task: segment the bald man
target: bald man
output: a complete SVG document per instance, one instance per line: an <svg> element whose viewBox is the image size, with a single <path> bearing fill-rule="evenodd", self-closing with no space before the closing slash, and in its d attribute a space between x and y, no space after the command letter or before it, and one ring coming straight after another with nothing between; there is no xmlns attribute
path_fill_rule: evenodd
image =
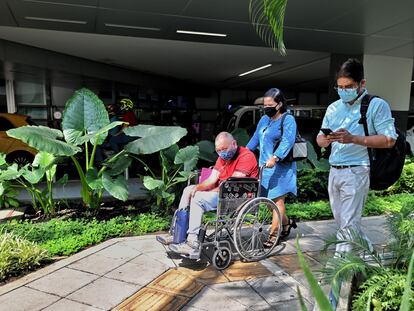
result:
<svg viewBox="0 0 414 311"><path fill-rule="evenodd" d="M164 245L168 245L171 250L177 253L190 256L190 258L199 258L201 250L198 235L201 226L203 213L207 211L215 210L217 208L219 187L220 183L231 177L258 177L258 168L257 161L253 153L248 149L244 147L238 147L237 142L229 132L220 132L215 139L215 150L219 156L209 177L200 184L187 186L184 190L179 205L179 209L184 209L190 207L189 227L187 240L180 244L172 244L173 240L172 236L168 234L167 235L157 236L157 240Z"/></svg>

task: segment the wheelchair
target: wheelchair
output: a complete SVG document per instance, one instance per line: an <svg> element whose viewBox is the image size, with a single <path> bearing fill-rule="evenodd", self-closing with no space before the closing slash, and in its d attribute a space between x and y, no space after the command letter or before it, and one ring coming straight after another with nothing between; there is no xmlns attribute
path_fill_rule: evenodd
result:
<svg viewBox="0 0 414 311"><path fill-rule="evenodd" d="M282 229L282 223L279 211L275 203L271 200L265 197L260 197L260 181L264 167L260 168L259 179L242 177L244 178L232 177L221 183L219 187L219 198L216 213L216 218L205 223L200 229L198 239L202 250L199 257L190 259L200 259L202 251L207 248L213 247L214 252L211 258L211 262L216 269L221 270L226 269L230 264L235 255L245 261L257 261L265 258L271 254L276 246ZM265 248L263 244L270 236L270 232L273 213L278 221L278 226L273 234L275 241L271 248Z"/></svg>

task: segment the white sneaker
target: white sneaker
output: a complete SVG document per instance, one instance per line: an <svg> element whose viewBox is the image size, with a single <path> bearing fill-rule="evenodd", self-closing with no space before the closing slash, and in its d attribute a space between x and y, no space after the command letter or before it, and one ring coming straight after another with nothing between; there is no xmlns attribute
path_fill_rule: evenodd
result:
<svg viewBox="0 0 414 311"><path fill-rule="evenodd" d="M198 242L197 241L193 242L187 242L189 241L178 244L173 244L169 245L169 249L174 252L179 254L188 256L191 259L199 259L201 254L201 248Z"/></svg>
<svg viewBox="0 0 414 311"><path fill-rule="evenodd" d="M170 234L165 234L163 235L157 235L156 238L157 241L164 245L169 245L173 243L173 236Z"/></svg>

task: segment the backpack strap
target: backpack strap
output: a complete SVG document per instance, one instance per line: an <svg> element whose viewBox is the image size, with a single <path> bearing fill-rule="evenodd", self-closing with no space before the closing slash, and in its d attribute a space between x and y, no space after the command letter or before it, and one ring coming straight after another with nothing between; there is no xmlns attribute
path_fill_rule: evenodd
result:
<svg viewBox="0 0 414 311"><path fill-rule="evenodd" d="M372 99L378 97L378 96L367 94L362 98L360 110L361 117L358 123L363 125L364 129L365 136L369 136L368 126L367 121L367 117L366 117L369 106L370 103ZM367 148L370 162L371 166L372 166L373 159L372 148Z"/></svg>

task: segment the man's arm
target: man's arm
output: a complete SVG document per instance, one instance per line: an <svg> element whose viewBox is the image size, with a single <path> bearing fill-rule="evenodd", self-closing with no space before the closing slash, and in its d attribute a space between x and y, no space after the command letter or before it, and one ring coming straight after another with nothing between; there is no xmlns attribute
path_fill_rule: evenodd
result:
<svg viewBox="0 0 414 311"><path fill-rule="evenodd" d="M193 192L195 193L197 191L207 191L211 190L215 188L217 183L219 179L219 171L218 171L215 169L213 169L210 175L206 180L201 183L196 185L194 188Z"/></svg>
<svg viewBox="0 0 414 311"><path fill-rule="evenodd" d="M388 136L382 135L361 136L355 135L350 134L347 130L343 129L339 129L338 131L334 132L334 135L328 135L333 137L329 141L335 141L340 143L347 144L351 143L371 148L392 148L395 143L395 139Z"/></svg>
<svg viewBox="0 0 414 311"><path fill-rule="evenodd" d="M319 147L325 148L329 146L331 142L327 135L321 134L317 136L316 140Z"/></svg>

